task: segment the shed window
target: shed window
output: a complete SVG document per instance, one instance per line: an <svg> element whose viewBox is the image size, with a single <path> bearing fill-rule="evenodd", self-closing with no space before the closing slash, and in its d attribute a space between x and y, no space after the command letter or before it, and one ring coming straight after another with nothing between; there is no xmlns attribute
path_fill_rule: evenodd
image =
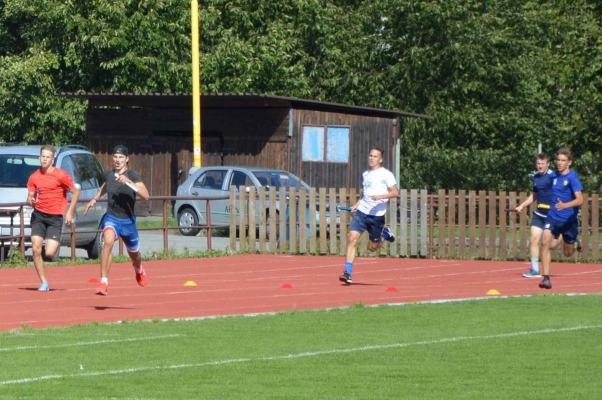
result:
<svg viewBox="0 0 602 400"><path fill-rule="evenodd" d="M350 127L318 126L303 126L302 161L313 162L347 163L349 160L349 141Z"/></svg>

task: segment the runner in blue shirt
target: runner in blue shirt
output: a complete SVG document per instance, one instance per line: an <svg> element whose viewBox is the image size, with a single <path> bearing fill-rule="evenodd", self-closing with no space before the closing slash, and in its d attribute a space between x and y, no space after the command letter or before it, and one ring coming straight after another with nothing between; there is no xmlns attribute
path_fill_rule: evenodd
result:
<svg viewBox="0 0 602 400"><path fill-rule="evenodd" d="M581 242L577 239L578 233L578 216L579 208L583 202L583 187L576 172L570 169L573 158L571 151L567 148L559 148L557 155L557 172L552 184L552 206L548 214L542 237L542 265L544 273L544 278L539 284L539 288L552 289L550 278L551 250L555 250L560 243L559 236L563 235L563 254L567 257L571 257L576 250L581 252Z"/></svg>
<svg viewBox="0 0 602 400"><path fill-rule="evenodd" d="M533 213L531 220L530 229L531 236L530 243L530 255L531 267L529 271L523 274L523 277L532 278L541 277L539 269L539 248L545 222L552 203L552 186L553 180L556 175L550 168L550 156L544 153L536 155L536 162L537 172L533 177L533 189L530 196L515 209L520 213L527 206L537 201L537 208Z"/></svg>

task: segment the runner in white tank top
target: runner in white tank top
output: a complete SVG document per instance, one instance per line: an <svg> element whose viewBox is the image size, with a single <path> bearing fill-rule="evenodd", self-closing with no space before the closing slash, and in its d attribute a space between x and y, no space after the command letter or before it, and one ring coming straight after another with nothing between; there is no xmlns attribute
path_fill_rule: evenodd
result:
<svg viewBox="0 0 602 400"><path fill-rule="evenodd" d="M384 226L388 200L399 195L395 177L390 171L382 167L384 150L380 148L371 148L369 156L369 169L363 173L363 190L362 197L351 209L355 214L350 224L346 255L345 272L339 277L340 281L348 284L352 283L351 275L358 239L364 231L368 231L370 240L368 250L375 253L385 240L391 242L395 241L395 236L388 228Z"/></svg>

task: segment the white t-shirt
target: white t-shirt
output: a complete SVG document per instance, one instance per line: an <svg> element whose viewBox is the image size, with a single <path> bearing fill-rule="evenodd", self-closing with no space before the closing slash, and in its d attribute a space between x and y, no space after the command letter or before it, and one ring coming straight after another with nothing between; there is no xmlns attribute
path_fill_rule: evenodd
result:
<svg viewBox="0 0 602 400"><path fill-rule="evenodd" d="M363 196L358 207L358 210L368 215L380 216L385 215L388 199L372 200L372 195L380 195L387 194L390 187L396 186L396 180L393 174L388 170L382 167L375 170L368 170L364 172L362 176L363 180Z"/></svg>

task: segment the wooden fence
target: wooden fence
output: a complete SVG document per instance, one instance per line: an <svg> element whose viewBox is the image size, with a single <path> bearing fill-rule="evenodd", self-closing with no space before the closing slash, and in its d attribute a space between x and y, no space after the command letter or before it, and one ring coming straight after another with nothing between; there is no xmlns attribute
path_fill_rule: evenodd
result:
<svg viewBox="0 0 602 400"><path fill-rule="evenodd" d="M509 213L504 210L515 208L528 196L523 192L498 193L491 191L441 191L436 195L428 195L426 190L400 190L400 198L390 200L386 216L387 224L396 235L396 242L384 244L374 256L479 259L525 260L529 258L530 220L534 205L520 213ZM230 188L230 209L239 211L230 215L230 247L236 251L303 254L345 254L349 222L353 216L346 211L336 212L336 205L354 205L359 197L359 191L342 189L324 188L297 191L262 187L256 192L252 186L248 193ZM584 249L579 257L584 260L598 261L600 256L600 197L596 194L584 196L584 203L581 209L581 236ZM367 251L368 236L365 232L361 237L358 249L358 255L373 255ZM562 257L559 251L555 257Z"/></svg>

